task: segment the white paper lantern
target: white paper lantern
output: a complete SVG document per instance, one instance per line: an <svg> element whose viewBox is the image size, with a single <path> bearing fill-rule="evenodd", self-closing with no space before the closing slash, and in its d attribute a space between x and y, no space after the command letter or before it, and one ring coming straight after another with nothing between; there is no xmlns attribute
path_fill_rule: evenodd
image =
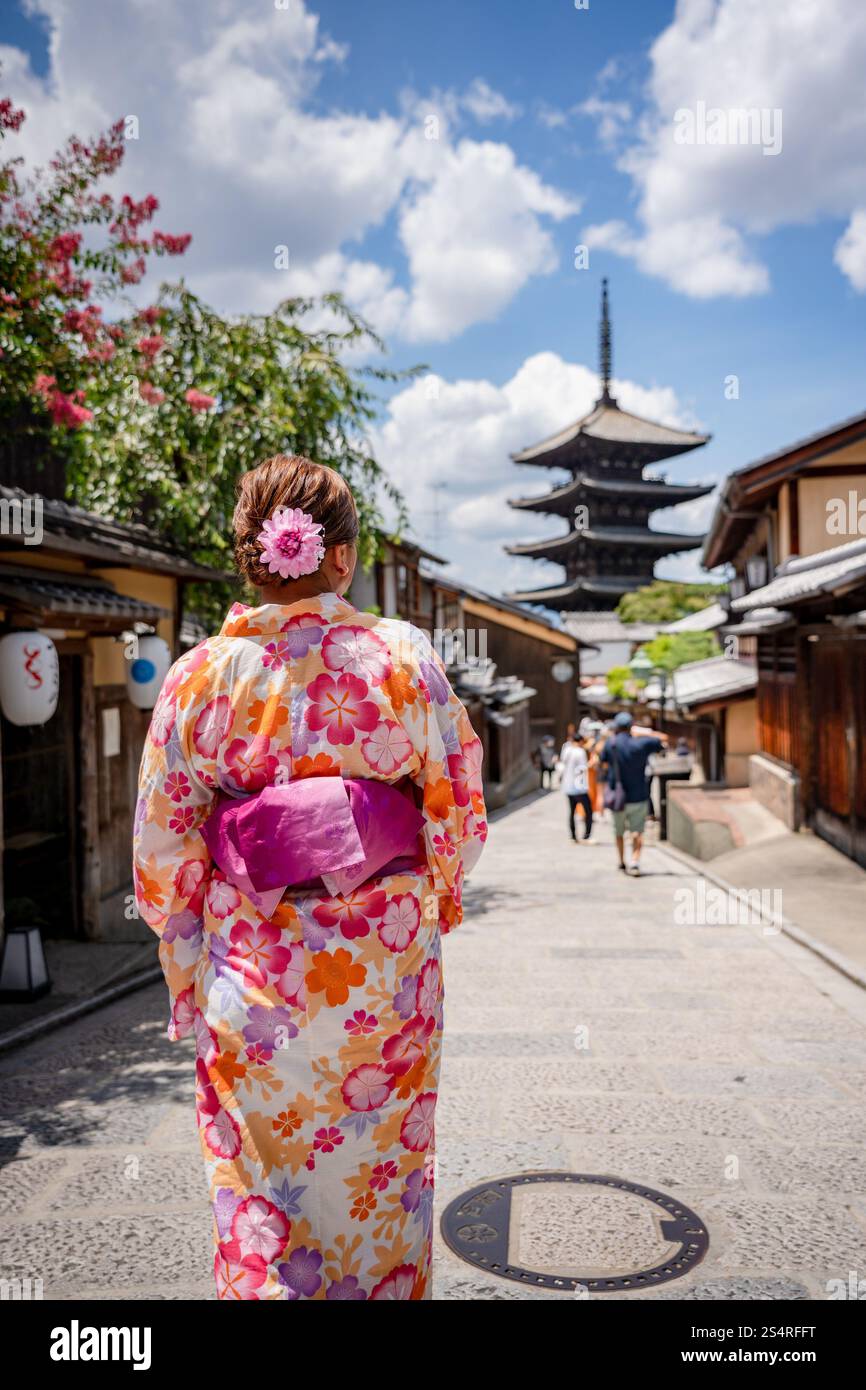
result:
<svg viewBox="0 0 866 1390"><path fill-rule="evenodd" d="M59 692L59 661L57 649L50 637L36 630L9 632L0 641L0 707L4 716L12 723L19 726L43 725L50 720L56 710Z"/></svg>
<svg viewBox="0 0 866 1390"><path fill-rule="evenodd" d="M171 654L167 642L158 636L152 635L139 638L138 654L128 665L126 682L129 699L139 709L148 710L153 708L171 664Z"/></svg>

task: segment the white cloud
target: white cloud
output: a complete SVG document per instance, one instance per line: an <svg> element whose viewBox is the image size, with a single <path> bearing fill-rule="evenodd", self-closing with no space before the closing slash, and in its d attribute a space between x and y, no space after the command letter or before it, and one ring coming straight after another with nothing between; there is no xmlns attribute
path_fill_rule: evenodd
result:
<svg viewBox="0 0 866 1390"><path fill-rule="evenodd" d="M576 111L597 121L599 138L605 146L611 146L617 142L632 114L630 105L626 102L609 100L598 96L593 96L576 106Z"/></svg>
<svg viewBox="0 0 866 1390"><path fill-rule="evenodd" d="M861 208L854 212L847 228L834 249L834 260L856 290L862 292L866 291L866 210Z"/></svg>
<svg viewBox="0 0 866 1390"><path fill-rule="evenodd" d="M413 286L412 301L407 314L406 331L409 338L443 340L473 323L493 318L531 276L550 272L558 263L553 241L539 219L544 215L558 221L578 211L580 204L544 184L533 171L519 164L508 145L463 140L455 147L441 146L436 162L430 161L427 182L408 196L400 216L400 235L407 255Z"/></svg>
<svg viewBox="0 0 866 1390"><path fill-rule="evenodd" d="M866 174L866 108L839 95L860 89L866 58L866 7L858 0L826 0L820 5L793 5L784 0L680 0L673 21L652 45L648 101L635 142L618 164L631 175L639 198L637 231L617 222L591 228L583 239L634 259L640 268L692 297L755 295L768 289L769 277L751 241L781 226L849 216L862 206ZM782 149L774 155L765 154L760 143L676 143L677 112L697 112L701 103L706 111L761 111L768 123L780 112ZM859 226L854 221L835 258L838 265L860 289Z"/></svg>
<svg viewBox="0 0 866 1390"><path fill-rule="evenodd" d="M124 114L139 117L140 140L131 141L119 181L137 196L152 190L161 198L160 227L194 233L182 270L193 288L212 295L221 309L268 308L284 295L338 288L385 334L444 341L474 322L495 317L530 277L550 272L558 262L548 225L576 212L580 203L543 183L504 143L457 138L464 113L481 122L511 119L519 110L479 76L463 92L372 113L328 108L320 97L323 71L331 64L352 62L347 49L322 32L317 17L299 0L279 9L249 0L124 0L90 0L85 11L76 0L29 0L31 10L51 22L50 73L36 77L20 50L1 49L6 86L28 112L21 143L29 157L45 160L72 130L86 137ZM376 264L355 249L369 232L385 228L387 263ZM274 270L274 247L289 247L289 273ZM425 111L441 114L437 139L426 138ZM392 217L399 236L390 241Z"/></svg>
<svg viewBox="0 0 866 1390"><path fill-rule="evenodd" d="M435 375L418 379L390 399L387 415L373 434L376 456L406 497L416 539L454 562L455 569L466 581L496 593L560 581L560 566L504 555L503 544L563 533L565 522L538 514L519 512L507 506L508 498L542 494L568 475L513 463L510 454L555 432L588 411L600 392L597 374L582 365L567 362L551 351L527 357L515 374L500 387L482 378L448 382ZM630 381L615 381L612 387L622 407L665 423L690 429L696 423L669 387L646 388ZM702 528L682 507L675 512L672 527L685 532Z"/></svg>
<svg viewBox="0 0 866 1390"><path fill-rule="evenodd" d="M500 93L491 88L482 78L475 78L462 98L462 105L477 120L482 123L498 120L513 120L522 113L520 106L510 102Z"/></svg>

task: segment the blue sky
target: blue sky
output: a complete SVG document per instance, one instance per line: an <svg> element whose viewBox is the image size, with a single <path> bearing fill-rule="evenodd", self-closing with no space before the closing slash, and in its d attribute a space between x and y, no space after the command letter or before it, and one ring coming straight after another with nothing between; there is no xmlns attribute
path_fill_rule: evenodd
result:
<svg viewBox="0 0 866 1390"><path fill-rule="evenodd" d="M555 481L509 464L507 454L578 417L594 399L599 281L609 275L614 327L614 375L625 407L713 433L709 446L668 466L671 478L713 477L861 409L866 260L866 117L850 104L866 69L866 7L855 0L792 8L788 0L591 1L586 11L565 0L366 1L240 0L33 0L25 7L6 2L0 38L7 88L29 111L24 141L31 159L44 158L65 135L134 111L142 122L120 177L134 193L157 192L166 228L194 233L183 270L195 288L225 310L265 309L285 293L341 288L384 333L395 367L424 361L434 378L393 392L376 431L377 452L408 496L416 535L453 561L456 571L494 591L545 582L560 571L502 556L502 543L560 529L511 514L504 500ZM697 105L781 112L782 149L771 157L756 144L678 147L670 136L675 112ZM706 503L658 519L670 529L703 529ZM693 557L660 565L660 573L696 575ZM289 275L273 270L273 246L290 246ZM573 268L577 244L589 245L589 268ZM728 375L739 378L739 399L724 398Z"/></svg>

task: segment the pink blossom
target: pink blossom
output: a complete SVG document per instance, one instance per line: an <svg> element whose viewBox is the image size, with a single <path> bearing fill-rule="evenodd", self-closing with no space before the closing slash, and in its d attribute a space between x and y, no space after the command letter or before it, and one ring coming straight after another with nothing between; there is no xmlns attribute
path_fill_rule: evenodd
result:
<svg viewBox="0 0 866 1390"><path fill-rule="evenodd" d="M84 394L83 390L78 390L68 395L58 390L52 396L49 403L49 407L53 422L71 429L76 429L93 418L93 412L83 406Z"/></svg>
<svg viewBox="0 0 866 1390"><path fill-rule="evenodd" d="M304 948L301 942L294 942L288 949L288 959L285 969L276 982L277 991L286 1002L299 1008L305 1008L307 1001Z"/></svg>
<svg viewBox="0 0 866 1390"><path fill-rule="evenodd" d="M183 772L178 770L170 773L166 778L164 785L165 794L176 803L181 802L190 792L190 783L187 777Z"/></svg>
<svg viewBox="0 0 866 1390"><path fill-rule="evenodd" d="M116 350L114 343L109 340L93 347L86 355L86 360L101 362L108 362L115 356Z"/></svg>
<svg viewBox="0 0 866 1390"><path fill-rule="evenodd" d="M232 1236L238 1243L242 1256L256 1255L269 1263L283 1251L289 1236L290 1223L280 1210L262 1196L252 1196L241 1202L232 1220Z"/></svg>
<svg viewBox="0 0 866 1390"><path fill-rule="evenodd" d="M314 1148L324 1153L329 1153L344 1142L344 1137L338 1128L334 1126L319 1128L314 1134Z"/></svg>
<svg viewBox="0 0 866 1390"><path fill-rule="evenodd" d="M49 243L46 249L46 254L50 259L60 261L67 260L78 252L81 242L81 234L76 232L66 232L58 235Z"/></svg>
<svg viewBox="0 0 866 1390"><path fill-rule="evenodd" d="M34 382L34 391L46 398L50 398L53 389L56 385L56 377L43 373L38 373Z"/></svg>
<svg viewBox="0 0 866 1390"><path fill-rule="evenodd" d="M240 894L236 888L221 877L214 876L207 885L206 898L207 907L210 914L218 919L223 920L230 916L240 904Z"/></svg>
<svg viewBox="0 0 866 1390"><path fill-rule="evenodd" d="M405 1148L411 1151L420 1152L430 1149L433 1145L436 1092L428 1092L420 1094L405 1116L401 1128L400 1138Z"/></svg>
<svg viewBox="0 0 866 1390"><path fill-rule="evenodd" d="M412 744L406 731L393 720L384 720L376 726L370 735L361 741L361 750L368 763L385 776L389 776L411 756Z"/></svg>
<svg viewBox="0 0 866 1390"><path fill-rule="evenodd" d="M412 1299L416 1278L416 1270L414 1265L403 1265L394 1269L374 1287L370 1295L370 1301L408 1301Z"/></svg>
<svg viewBox="0 0 866 1390"><path fill-rule="evenodd" d="M388 904L382 920L377 929L381 940L392 952L399 953L404 952L417 933L420 922L420 908L418 899L411 893L395 895Z"/></svg>
<svg viewBox="0 0 866 1390"><path fill-rule="evenodd" d="M164 392L156 387L148 381L141 381L139 385L139 396L148 404L156 406L164 402L165 398Z"/></svg>
<svg viewBox="0 0 866 1390"><path fill-rule="evenodd" d="M203 905L206 872L204 862L198 858L184 861L174 875L174 885L179 896L187 901L187 906L193 913L200 913Z"/></svg>
<svg viewBox="0 0 866 1390"><path fill-rule="evenodd" d="M216 697L207 703L199 715L193 728L192 739L196 750L205 758L213 758L221 743L227 736L234 719L234 711L229 697L225 695Z"/></svg>
<svg viewBox="0 0 866 1390"><path fill-rule="evenodd" d="M230 937L231 944L226 959L229 965L243 975L246 980L258 989L265 985L268 976L283 976L290 962L289 949L281 944L282 934L280 928L270 922L261 922L256 925L241 919L231 928Z"/></svg>
<svg viewBox="0 0 866 1390"><path fill-rule="evenodd" d="M158 252L164 252L170 255L178 255L183 254L191 242L192 238L191 234L173 235L155 231L153 235L153 247Z"/></svg>
<svg viewBox="0 0 866 1390"><path fill-rule="evenodd" d="M231 743L225 752L225 764L228 784L241 790L249 792L258 791L273 781L278 759L269 751L270 743L269 737L262 735L257 735L250 739L238 738Z"/></svg>
<svg viewBox="0 0 866 1390"><path fill-rule="evenodd" d="M313 917L326 929L339 928L343 937L349 940L369 935L371 923L380 918L385 908L386 894L382 889L372 889L363 886L349 893L326 899L313 909Z"/></svg>
<svg viewBox="0 0 866 1390"><path fill-rule="evenodd" d="M176 704L169 691L164 687L159 696L152 715L149 733L152 742L159 747L163 747L167 744L175 725L176 715Z"/></svg>
<svg viewBox="0 0 866 1390"><path fill-rule="evenodd" d="M343 1082L341 1088L342 1097L351 1110L358 1112L369 1112L379 1109L387 1100L395 1084L395 1078L389 1074L385 1068L378 1064L367 1063L361 1065L350 1072Z"/></svg>
<svg viewBox="0 0 866 1390"><path fill-rule="evenodd" d="M378 1024L378 1019L375 1015L369 1014L363 1009L357 1009L352 1016L344 1022L344 1029L353 1036L368 1036L374 1032Z"/></svg>
<svg viewBox="0 0 866 1390"><path fill-rule="evenodd" d="M418 978L416 990L416 1006L421 1016L433 1016L437 1012L441 996L441 973L439 963L434 960L428 960L423 967Z"/></svg>
<svg viewBox="0 0 866 1390"><path fill-rule="evenodd" d="M185 393L185 400L193 411L197 413L207 411L215 404L216 398L200 391L194 388L190 388Z"/></svg>
<svg viewBox="0 0 866 1390"><path fill-rule="evenodd" d="M146 270L146 263L143 257L139 257L135 261L128 265L121 267L120 276L122 283L127 284L138 284L144 275Z"/></svg>
<svg viewBox="0 0 866 1390"><path fill-rule="evenodd" d="M398 1077L406 1075L423 1056L427 1044L435 1026L435 1020L429 1016L424 1018L417 1016L405 1024L399 1033L390 1035L386 1040L382 1049L383 1061L389 1073Z"/></svg>
<svg viewBox="0 0 866 1390"><path fill-rule="evenodd" d="M142 336L138 341L136 345L139 352L152 361L165 346L165 339L160 333L148 336Z"/></svg>
<svg viewBox="0 0 866 1390"><path fill-rule="evenodd" d="M378 706L364 698L368 692L367 683L352 675L342 675L338 679L322 672L309 686L307 692L310 703L307 710L306 721L311 731L327 730L327 740L331 745L352 744L355 740L355 729L369 733L379 720Z"/></svg>
<svg viewBox="0 0 866 1390"><path fill-rule="evenodd" d="M214 1274L219 1300L258 1301L258 1291L267 1279L267 1265L260 1257L248 1256L242 1261L231 1260L228 1250L220 1247L216 1251L214 1261Z"/></svg>
<svg viewBox="0 0 866 1390"><path fill-rule="evenodd" d="M262 552L262 561L271 573L278 574L284 579L295 578L317 571L326 551L322 539L323 527L300 508L280 507L266 520L256 541Z"/></svg>
<svg viewBox="0 0 866 1390"><path fill-rule="evenodd" d="M25 110L14 108L10 98L3 98L0 102L0 129L18 131L25 118Z"/></svg>
<svg viewBox="0 0 866 1390"><path fill-rule="evenodd" d="M323 661L328 668L346 674L353 674L375 685L381 684L391 673L392 665L388 648L376 634L361 626L340 626L329 631L324 640L322 650Z"/></svg>
<svg viewBox="0 0 866 1390"><path fill-rule="evenodd" d="M241 1149L241 1138L237 1123L229 1112L221 1107L203 1130L205 1143L212 1153L219 1157L228 1158L235 1158Z"/></svg>

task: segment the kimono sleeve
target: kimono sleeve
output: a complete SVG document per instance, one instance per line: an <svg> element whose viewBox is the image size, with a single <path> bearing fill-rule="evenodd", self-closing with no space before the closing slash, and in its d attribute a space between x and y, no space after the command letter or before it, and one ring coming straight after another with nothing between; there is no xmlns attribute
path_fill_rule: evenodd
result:
<svg viewBox="0 0 866 1390"><path fill-rule="evenodd" d="M194 1028L193 980L203 941L203 903L212 861L198 828L211 808L215 792L190 759L184 734L196 709L193 652L171 668L156 704L144 746L140 769L133 842L133 868L136 904L143 919L159 938L159 957L171 999L171 1016L166 1035L174 1042L188 1035Z"/></svg>
<svg viewBox="0 0 866 1390"><path fill-rule="evenodd" d="M421 765L413 780L422 788L427 855L438 899L440 929L444 934L459 925L463 917L462 892L464 878L476 864L488 833L482 783L483 748L463 705L449 684L441 659L424 634L419 634L422 640L417 676L424 709L421 724Z"/></svg>

